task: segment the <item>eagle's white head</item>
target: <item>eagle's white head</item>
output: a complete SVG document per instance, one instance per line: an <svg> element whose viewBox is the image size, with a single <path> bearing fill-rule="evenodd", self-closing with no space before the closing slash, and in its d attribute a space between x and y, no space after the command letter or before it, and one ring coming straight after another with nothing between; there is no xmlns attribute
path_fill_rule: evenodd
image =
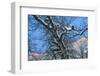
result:
<svg viewBox="0 0 100 76"><path fill-rule="evenodd" d="M70 31L71 29L72 31L72 28L67 26L65 26L66 30Z"/></svg>

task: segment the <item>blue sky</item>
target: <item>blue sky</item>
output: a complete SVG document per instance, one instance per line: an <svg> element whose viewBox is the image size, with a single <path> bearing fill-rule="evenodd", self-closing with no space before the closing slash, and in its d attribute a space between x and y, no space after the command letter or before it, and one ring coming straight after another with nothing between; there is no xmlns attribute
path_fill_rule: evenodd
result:
<svg viewBox="0 0 100 76"><path fill-rule="evenodd" d="M32 51L39 52L44 52L48 50L48 44L49 46L48 39L49 37L50 39L50 36L47 29L42 25L35 20L33 16L29 15L28 16L28 37L30 40L30 46ZM86 17L81 17L75 16L77 17L74 16L70 17L75 19L71 22L70 26L75 26L75 28L78 28L85 27L83 26L88 24L88 18ZM66 25L66 19L67 21L69 17L68 16L64 16L64 22ZM55 17L58 17L58 20L59 21L61 17L62 16L58 16L60 17L56 16ZM45 16L40 17L44 19ZM79 37L80 36L76 37L78 40Z"/></svg>

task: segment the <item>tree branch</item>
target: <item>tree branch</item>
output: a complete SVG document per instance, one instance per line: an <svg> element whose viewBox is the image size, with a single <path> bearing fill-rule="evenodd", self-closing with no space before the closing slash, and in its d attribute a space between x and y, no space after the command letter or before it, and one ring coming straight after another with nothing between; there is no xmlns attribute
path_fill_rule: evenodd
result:
<svg viewBox="0 0 100 76"><path fill-rule="evenodd" d="M76 36L84 34L84 32L88 30L88 27L87 27L81 31L77 32L79 31L73 30L75 34L76 35L72 35L74 36L70 38L72 38L76 37Z"/></svg>
<svg viewBox="0 0 100 76"><path fill-rule="evenodd" d="M51 31L51 29L46 22L45 23L42 19L35 15L32 15L36 20L48 29L48 31Z"/></svg>
<svg viewBox="0 0 100 76"><path fill-rule="evenodd" d="M47 16L51 24L52 28L54 28L54 25L52 20L50 16Z"/></svg>
<svg viewBox="0 0 100 76"><path fill-rule="evenodd" d="M47 26L47 24L41 19L37 16L36 15L32 15L33 17L43 25Z"/></svg>
<svg viewBox="0 0 100 76"><path fill-rule="evenodd" d="M87 30L88 30L87 26L80 34L81 35Z"/></svg>

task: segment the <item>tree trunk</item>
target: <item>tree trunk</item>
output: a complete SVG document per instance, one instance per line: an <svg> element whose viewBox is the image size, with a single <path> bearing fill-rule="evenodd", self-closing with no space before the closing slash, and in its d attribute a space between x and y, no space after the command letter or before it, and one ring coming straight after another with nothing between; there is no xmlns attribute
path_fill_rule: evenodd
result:
<svg viewBox="0 0 100 76"><path fill-rule="evenodd" d="M35 15L33 15L36 20L38 21L44 26L49 30L47 31L50 31L54 37L57 42L59 47L60 47L61 53L61 59L65 59L66 58L65 51L66 53L65 49L66 49L64 44L63 41L63 39L62 41L57 33L57 30L54 25L51 18L48 16L47 16L49 20L51 23L51 25L46 25L48 24L46 23ZM50 26L54 27L52 28L50 28Z"/></svg>
<svg viewBox="0 0 100 76"><path fill-rule="evenodd" d="M65 51L66 53L65 48L66 50L64 43L63 42L59 37L56 31L57 30L53 31L52 32L52 33L57 42L59 47L60 47L61 53L61 59L65 59L66 58Z"/></svg>

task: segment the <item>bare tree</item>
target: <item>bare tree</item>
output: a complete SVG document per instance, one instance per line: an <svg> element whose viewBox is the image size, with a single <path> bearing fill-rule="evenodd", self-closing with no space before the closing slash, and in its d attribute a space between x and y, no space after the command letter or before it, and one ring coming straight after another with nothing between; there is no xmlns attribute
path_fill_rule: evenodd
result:
<svg viewBox="0 0 100 76"><path fill-rule="evenodd" d="M45 16L47 17L43 20L42 18L41 20L41 17L36 15L32 15L36 20L38 22L46 28L52 35L54 39L53 38L52 44L56 45L56 47L50 48L49 49L49 55L51 51L52 54L50 54L54 56L52 56L55 60L57 57L58 56L62 58L60 59L65 59L65 58L69 59L70 57L69 52L69 48L68 50L69 46L67 48L65 42L64 43L65 36L68 41L70 39L67 39L69 35L69 33L70 31L74 33L75 34L71 37L68 38L72 38L76 36L84 34L88 29L87 27L85 28L83 28L79 30L74 28L74 26L70 26L71 22L75 20L75 18L68 17L68 19L66 21L66 26L64 23L63 17L61 21L61 22L56 23L56 22L53 21L53 17L51 16ZM71 50L73 50L72 48Z"/></svg>

